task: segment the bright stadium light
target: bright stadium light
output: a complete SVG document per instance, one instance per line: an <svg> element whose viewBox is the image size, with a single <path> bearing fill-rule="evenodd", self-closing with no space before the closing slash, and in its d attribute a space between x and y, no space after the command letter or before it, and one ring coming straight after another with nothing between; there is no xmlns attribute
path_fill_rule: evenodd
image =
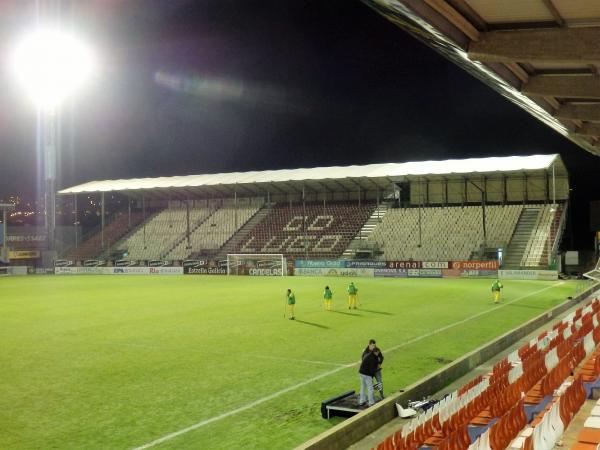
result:
<svg viewBox="0 0 600 450"><path fill-rule="evenodd" d="M43 111L52 111L58 107L65 98L85 84L94 71L94 63L92 54L88 47L74 36L59 29L43 28L37 28L17 41L11 56L11 67L17 81L32 100L37 108Z"/></svg>
<svg viewBox="0 0 600 450"><path fill-rule="evenodd" d="M64 100L82 87L94 72L95 66L92 53L85 43L58 26L44 26L39 23L60 23L60 0L40 0L40 13L37 26L31 31L17 40L9 57L10 69L17 82L33 102L38 113L37 144L43 158L44 201L45 207L45 226L48 238L48 249L42 256L44 265L48 267L57 256L56 245L56 186L57 158L60 153L60 116L59 111ZM50 22L39 22L41 20L50 20Z"/></svg>

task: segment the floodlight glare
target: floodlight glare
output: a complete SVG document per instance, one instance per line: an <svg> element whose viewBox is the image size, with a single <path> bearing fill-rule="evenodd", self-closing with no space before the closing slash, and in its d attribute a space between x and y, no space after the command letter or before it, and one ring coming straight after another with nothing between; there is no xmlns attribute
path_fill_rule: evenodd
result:
<svg viewBox="0 0 600 450"><path fill-rule="evenodd" d="M85 44L79 41L73 36L60 30L39 28L32 32L22 37L17 43L11 56L11 64L15 77L38 108L49 111L54 110L71 93L81 87L93 72L94 64L91 53Z"/></svg>

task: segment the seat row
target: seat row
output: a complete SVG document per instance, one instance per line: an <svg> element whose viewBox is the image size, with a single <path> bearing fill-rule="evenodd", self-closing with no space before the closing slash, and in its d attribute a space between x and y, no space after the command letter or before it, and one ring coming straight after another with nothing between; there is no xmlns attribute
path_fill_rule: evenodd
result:
<svg viewBox="0 0 600 450"><path fill-rule="evenodd" d="M600 341L600 301L595 299L554 325L553 329L543 333L495 364L491 372L485 376L479 376L437 404L432 409L412 420L399 430L389 436L377 446L377 450L390 449L405 450L427 445L452 450L481 450L506 448L519 434L533 414L540 413L531 426L531 437L535 427L542 423L544 412L552 408L557 408L546 420L556 421L557 414L564 419L562 425L580 406L581 394L577 386L587 380L598 380L600 373L600 359L580 365L587 355L593 354ZM555 392L568 396L558 402L552 397ZM530 450L550 450L539 443ZM465 430L476 439L465 442ZM521 436L521 445L513 448L524 448L527 436ZM569 375L578 367L575 380L569 380Z"/></svg>

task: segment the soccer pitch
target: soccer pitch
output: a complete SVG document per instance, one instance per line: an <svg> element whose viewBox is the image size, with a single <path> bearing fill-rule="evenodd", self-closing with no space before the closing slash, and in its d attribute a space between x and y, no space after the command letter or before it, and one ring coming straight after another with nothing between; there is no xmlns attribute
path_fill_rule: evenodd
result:
<svg viewBox="0 0 600 450"><path fill-rule="evenodd" d="M491 280L435 279L353 279L359 289L360 310L347 310L345 291L349 278L174 276L42 276L0 279L0 449L135 449L165 437L154 449L229 449L233 448L290 449L333 425L320 417L320 401L359 386L356 363L370 338L375 338L385 355L383 381L388 395L565 300L577 287L572 282L504 281L503 304L493 305L490 289ZM283 318L285 291L289 286L296 293L296 321ZM335 312L323 311L322 292L326 283L333 289Z"/></svg>

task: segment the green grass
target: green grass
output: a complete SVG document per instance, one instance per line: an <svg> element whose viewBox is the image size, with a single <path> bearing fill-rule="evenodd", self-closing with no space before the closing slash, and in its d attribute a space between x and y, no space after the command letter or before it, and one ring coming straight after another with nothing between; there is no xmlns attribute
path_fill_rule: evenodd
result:
<svg viewBox="0 0 600 450"><path fill-rule="evenodd" d="M237 448L290 449L333 425L320 417L320 401L359 385L356 367L341 367L357 361L369 338L376 338L385 355L384 385L388 393L393 392L561 302L575 291L575 284L531 281L504 281L504 307L494 310L489 280L357 279L362 309L349 311L345 306L346 279L171 276L43 276L0 279L0 449L132 449L179 430L239 408L329 371L333 373L249 408L183 434L155 447L159 449ZM283 319L285 288L293 288L297 299L296 322ZM332 286L336 312L323 312L320 299L324 284ZM407 342L469 317L490 312L411 343ZM405 343L396 351L385 350Z"/></svg>

